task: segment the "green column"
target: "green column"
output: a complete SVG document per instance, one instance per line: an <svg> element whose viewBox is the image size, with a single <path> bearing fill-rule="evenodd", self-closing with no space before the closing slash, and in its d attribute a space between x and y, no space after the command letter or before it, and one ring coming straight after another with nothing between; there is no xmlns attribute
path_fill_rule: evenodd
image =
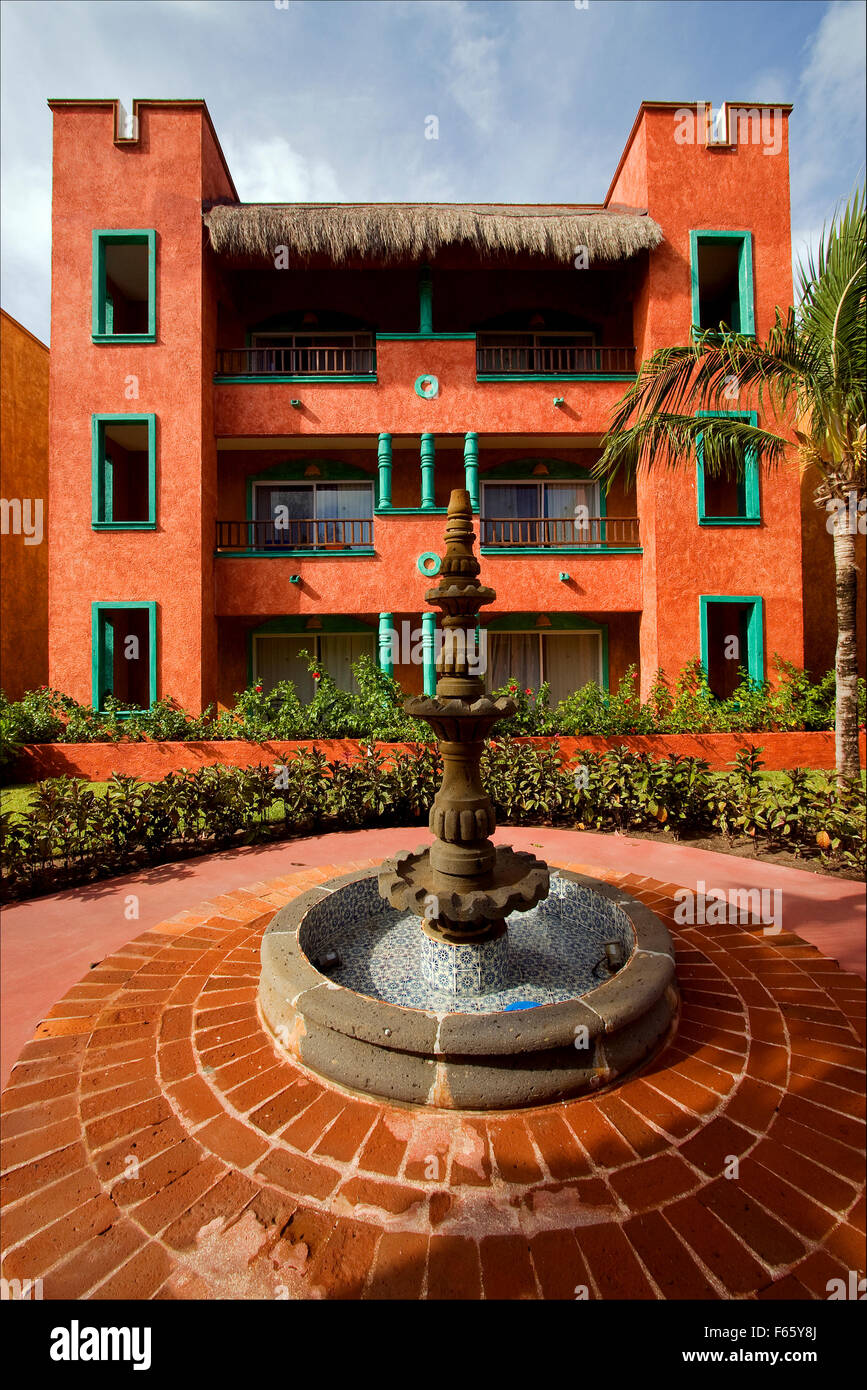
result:
<svg viewBox="0 0 867 1390"><path fill-rule="evenodd" d="M432 304L433 304L431 271L429 266L423 265L419 273L419 334L424 335L429 335L433 332L432 317Z"/></svg>
<svg viewBox="0 0 867 1390"><path fill-rule="evenodd" d="M387 433L380 433L378 440L378 508L387 509L391 507L391 478L392 462L391 435Z"/></svg>
<svg viewBox="0 0 867 1390"><path fill-rule="evenodd" d="M393 672L393 654L392 643L393 615L388 612L381 612L379 616L378 645L379 663L380 669L390 676Z"/></svg>
<svg viewBox="0 0 867 1390"><path fill-rule="evenodd" d="M436 615L432 612L424 612L422 616L423 691L425 695L432 696L436 693L435 637L436 625Z"/></svg>
<svg viewBox="0 0 867 1390"><path fill-rule="evenodd" d="M421 437L421 508L426 511L435 507L434 462L435 446L433 433L424 433Z"/></svg>
<svg viewBox="0 0 867 1390"><path fill-rule="evenodd" d="M465 480L466 488L470 495L473 512L478 512L479 508L478 440L476 432L468 432L465 437L464 454Z"/></svg>

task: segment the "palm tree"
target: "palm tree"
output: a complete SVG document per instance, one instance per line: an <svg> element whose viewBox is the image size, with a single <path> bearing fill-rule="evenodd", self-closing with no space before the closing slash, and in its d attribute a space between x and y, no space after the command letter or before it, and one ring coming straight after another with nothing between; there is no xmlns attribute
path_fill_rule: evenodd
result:
<svg viewBox="0 0 867 1390"><path fill-rule="evenodd" d="M732 410L732 397L748 398L780 428L792 423L800 468L818 470L817 505L827 508L834 537L837 627L836 672L836 763L839 782L859 775L857 708L855 516L863 515L867 490L865 472L865 191L862 185L822 233L816 259L809 253L798 269L799 304L784 314L779 309L764 344L720 324L719 331L694 331L691 345L660 349L642 364L636 381L617 406L594 474L610 483L619 472L630 482L642 467L689 467L699 437L707 475L730 476L739 469L748 448L771 468L786 463L791 440L739 418L697 416L697 411Z"/></svg>

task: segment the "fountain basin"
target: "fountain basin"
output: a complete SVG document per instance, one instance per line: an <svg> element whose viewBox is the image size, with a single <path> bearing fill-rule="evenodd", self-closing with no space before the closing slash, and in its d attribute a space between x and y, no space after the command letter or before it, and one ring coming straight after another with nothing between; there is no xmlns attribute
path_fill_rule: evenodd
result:
<svg viewBox="0 0 867 1390"><path fill-rule="evenodd" d="M552 876L551 895L529 913L513 913L505 935L468 948L479 955L462 980L457 978L459 946L444 946L425 937L418 917L382 902L375 873L364 870L341 876L309 891L276 914L263 939L259 998L262 1015L278 1046L311 1070L350 1089L404 1103L466 1109L495 1109L541 1104L600 1090L640 1067L667 1042L677 1021L678 999L671 942L663 923L640 902L600 881L563 870ZM627 962L612 976L605 966L605 943L618 943ZM428 948L433 946L453 954L438 971Z"/></svg>

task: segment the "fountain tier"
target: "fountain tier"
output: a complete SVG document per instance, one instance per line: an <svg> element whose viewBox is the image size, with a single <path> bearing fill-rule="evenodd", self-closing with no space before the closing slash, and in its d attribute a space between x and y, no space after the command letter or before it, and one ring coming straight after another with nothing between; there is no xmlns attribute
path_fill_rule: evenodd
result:
<svg viewBox="0 0 867 1390"><path fill-rule="evenodd" d="M515 914L495 945L503 952L477 990L457 975L430 978L422 962L426 943L439 950L439 944L421 935L415 915L384 905L370 870L338 877L298 898L277 914L263 938L260 995L262 1015L281 1047L313 1071L351 1089L397 1101L448 1108L491 1109L543 1104L599 1090L644 1064L671 1036L678 1007L671 942L664 926L652 912L636 900L592 878L562 871L553 876L551 895L528 914ZM606 944L621 945L626 962L615 974L608 974ZM444 970L459 971L462 947L446 949ZM338 962L325 964L331 951Z"/></svg>
<svg viewBox="0 0 867 1390"><path fill-rule="evenodd" d="M437 736L445 770L428 819L434 845L398 855L383 866L377 878L360 872L331 880L278 913L263 938L259 1000L264 1017L282 1047L323 1076L362 1092L416 1104L479 1109L519 1106L559 1100L606 1086L647 1060L669 1037L679 1008L670 940L661 922L641 904L591 879L563 873L551 884L548 866L531 854L492 844L495 812L479 776L484 742L496 722L515 713L514 701L488 697L475 660L477 614L497 596L479 582L469 493L457 489L451 495L440 581L425 597L443 613L436 696L407 699L407 712L428 722Z"/></svg>

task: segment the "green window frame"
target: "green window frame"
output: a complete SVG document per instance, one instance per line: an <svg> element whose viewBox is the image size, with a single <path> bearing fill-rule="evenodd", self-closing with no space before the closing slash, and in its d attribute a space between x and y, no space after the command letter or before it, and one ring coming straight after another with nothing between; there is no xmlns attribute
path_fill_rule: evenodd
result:
<svg viewBox="0 0 867 1390"><path fill-rule="evenodd" d="M740 509L736 516L708 516L706 508L706 487L702 440L700 435L696 443L697 514L699 526L718 527L755 526L761 524L761 506L757 450L749 446L745 452L743 477L738 486ZM757 428L758 418L756 411L717 411L697 411L697 417L717 418L726 417L741 419Z"/></svg>
<svg viewBox="0 0 867 1390"><path fill-rule="evenodd" d="M707 675L709 671L709 652L708 611L711 604L737 604L750 607L747 617L747 659L745 665L751 679L758 683L764 681L764 635L763 602L761 596L727 595L700 595L699 601L701 663Z"/></svg>
<svg viewBox="0 0 867 1390"><path fill-rule="evenodd" d="M113 631L105 615L122 610L146 610L148 618L148 704L152 705L157 700L157 605L155 601L94 601L91 606L92 617L91 634L92 708L103 713L103 691L113 688ZM134 711L120 711L122 715Z"/></svg>
<svg viewBox="0 0 867 1390"><path fill-rule="evenodd" d="M738 330L742 335L755 335L752 232L745 230L702 230L691 230L689 234L690 252L692 323L694 332L700 332L699 253L702 242L721 241L735 242L739 244L738 259L738 295L740 324Z"/></svg>
<svg viewBox="0 0 867 1390"><path fill-rule="evenodd" d="M92 529L121 531L152 530L156 528L156 417L154 413L92 414ZM111 462L106 449L106 425L119 422L125 424L146 424L148 431L148 504L147 517L139 520L115 520L112 511L112 479Z"/></svg>
<svg viewBox="0 0 867 1390"><path fill-rule="evenodd" d="M156 231L152 229L99 229L92 232L92 342L97 343L144 343L156 341ZM143 244L147 246L148 260L148 329L142 333L114 333L113 328L113 305L107 292L106 277L106 248L114 244Z"/></svg>

